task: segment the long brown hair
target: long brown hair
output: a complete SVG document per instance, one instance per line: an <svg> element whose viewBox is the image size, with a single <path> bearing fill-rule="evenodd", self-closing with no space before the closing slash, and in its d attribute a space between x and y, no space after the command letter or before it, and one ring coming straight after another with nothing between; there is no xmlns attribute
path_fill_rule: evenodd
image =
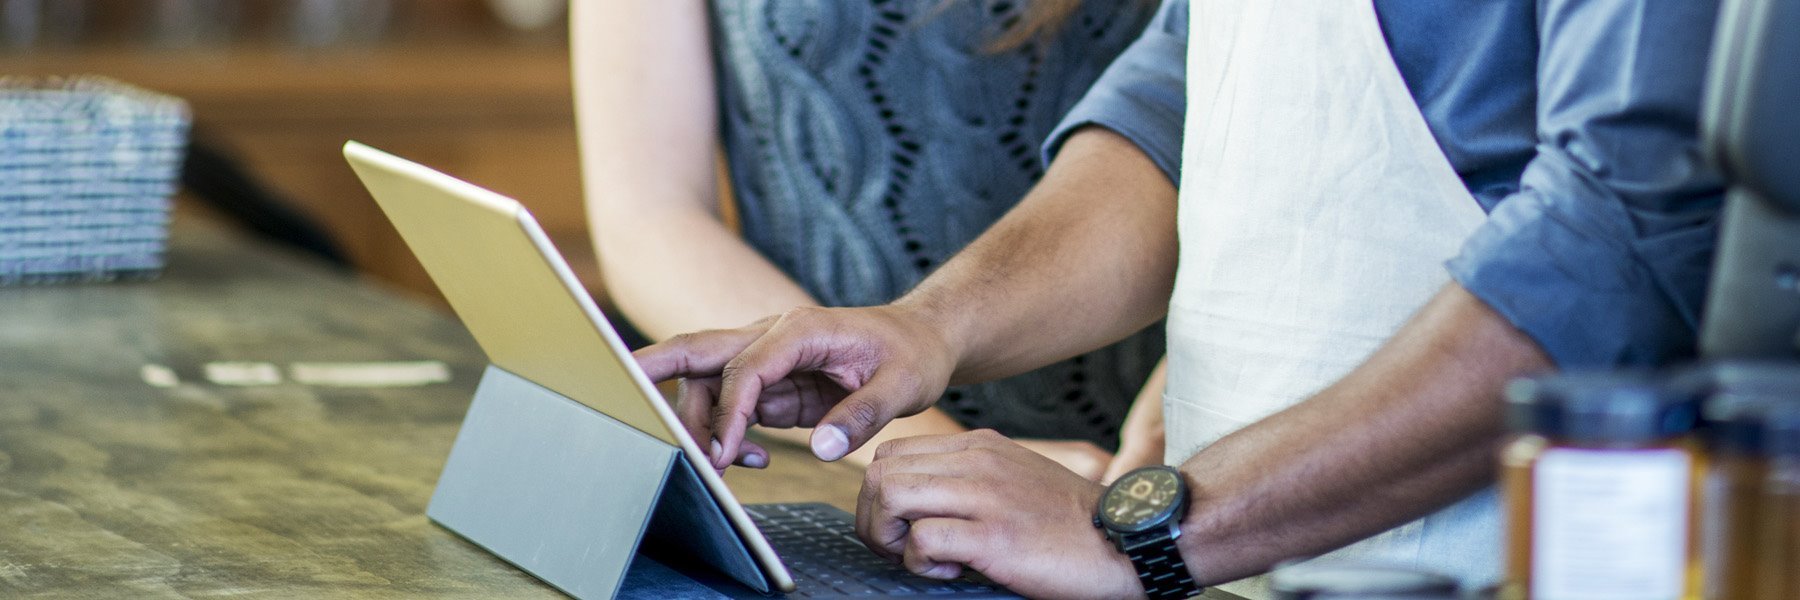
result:
<svg viewBox="0 0 1800 600"><path fill-rule="evenodd" d="M1022 10L1002 23L992 39L982 46L983 51L991 53L1001 53L1017 49L1029 42L1058 35L1072 15L1081 8L1085 0L1014 0L1025 4ZM1159 0L1099 0L1121 4L1155 5ZM944 0L939 6L940 10L958 1L977 2L981 0Z"/></svg>
<svg viewBox="0 0 1800 600"><path fill-rule="evenodd" d="M1032 0L1015 16L1006 22L996 36L985 44L983 50L992 53L1000 53L1016 49L1028 42L1043 37L1052 37L1059 32L1073 13L1080 8L1083 0Z"/></svg>

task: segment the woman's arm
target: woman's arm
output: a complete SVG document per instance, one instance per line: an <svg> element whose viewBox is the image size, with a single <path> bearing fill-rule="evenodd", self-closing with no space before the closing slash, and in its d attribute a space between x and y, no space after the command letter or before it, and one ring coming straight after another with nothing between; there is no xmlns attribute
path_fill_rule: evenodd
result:
<svg viewBox="0 0 1800 600"><path fill-rule="evenodd" d="M682 332L738 326L790 308L816 304L812 297L729 229L720 218L714 155L717 139L717 100L706 3L698 0L659 2L571 2L571 45L576 112L587 209L603 281L610 297L643 334L657 341Z"/></svg>
<svg viewBox="0 0 1800 600"><path fill-rule="evenodd" d="M1120 430L1120 443L1118 452L1106 466L1099 481L1108 484L1132 470L1146 466L1164 464L1165 444L1165 434L1163 414L1163 398L1167 377L1167 363L1165 358L1159 361L1136 398Z"/></svg>
<svg viewBox="0 0 1800 600"><path fill-rule="evenodd" d="M576 113L588 216L604 284L612 300L644 335L656 341L684 332L740 326L765 316L818 302L722 222L714 151L717 146L717 93L705 1L687 0L662 2L571 2L571 44ZM934 409L906 420L888 436L955 433L964 430L952 418ZM770 437L805 444L810 430L761 430Z"/></svg>

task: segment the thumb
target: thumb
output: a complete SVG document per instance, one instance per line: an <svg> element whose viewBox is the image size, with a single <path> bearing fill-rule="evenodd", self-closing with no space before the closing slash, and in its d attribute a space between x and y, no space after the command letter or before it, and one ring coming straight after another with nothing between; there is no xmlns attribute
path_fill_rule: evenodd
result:
<svg viewBox="0 0 1800 600"><path fill-rule="evenodd" d="M844 398L822 417L811 435L811 446L815 455L822 460L835 461L862 447L894 419L921 411L917 384L908 384L906 378L899 376L885 376L878 371L870 382Z"/></svg>

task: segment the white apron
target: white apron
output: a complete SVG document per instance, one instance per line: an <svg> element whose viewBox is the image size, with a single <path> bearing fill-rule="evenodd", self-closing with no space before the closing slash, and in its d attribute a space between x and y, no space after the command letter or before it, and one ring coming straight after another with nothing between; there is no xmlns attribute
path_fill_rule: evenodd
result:
<svg viewBox="0 0 1800 600"><path fill-rule="evenodd" d="M1167 460L1176 465L1219 438L1311 396L1358 366L1449 280L1443 264L1486 217L1438 147L1390 55L1370 0L1193 0L1190 9L1187 106L1179 207L1180 262L1168 315ZM1437 513L1330 555L1431 568L1478 584L1498 577L1500 538L1492 490ZM1250 599L1269 596L1263 577L1223 586Z"/></svg>

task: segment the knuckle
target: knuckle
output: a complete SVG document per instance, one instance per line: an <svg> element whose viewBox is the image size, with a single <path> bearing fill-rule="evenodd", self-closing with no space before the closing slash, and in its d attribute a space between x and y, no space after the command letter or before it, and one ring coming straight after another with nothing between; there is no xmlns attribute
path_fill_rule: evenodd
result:
<svg viewBox="0 0 1800 600"><path fill-rule="evenodd" d="M896 473L888 476L886 489L897 497L917 493L923 486L921 480L925 475L910 473Z"/></svg>
<svg viewBox="0 0 1800 600"><path fill-rule="evenodd" d="M873 517L873 510L878 509L878 495L879 485L870 484L870 480L865 480L865 485L858 492L858 507L857 516L860 530L862 525L869 519Z"/></svg>
<svg viewBox="0 0 1800 600"><path fill-rule="evenodd" d="M713 427L721 430L721 434L732 427L726 422L736 414L726 406L722 404L715 404L707 412Z"/></svg>
<svg viewBox="0 0 1800 600"><path fill-rule="evenodd" d="M698 345L698 335L694 333L682 333L669 338L662 345L674 350L667 355L672 358L673 366L677 374L690 373L693 369L692 349Z"/></svg>
<svg viewBox="0 0 1800 600"><path fill-rule="evenodd" d="M870 402L866 400L845 405L845 416L852 426L856 427L858 431L870 432L880 424L880 411Z"/></svg>
<svg viewBox="0 0 1800 600"><path fill-rule="evenodd" d="M732 359L725 364L720 371L722 377L727 380L736 380L746 373L746 369L741 356Z"/></svg>
<svg viewBox="0 0 1800 600"><path fill-rule="evenodd" d="M916 528L912 530L913 537L912 541L926 554L932 556L939 555L947 548L954 546L954 533L948 527L934 526L928 526L923 528Z"/></svg>
<svg viewBox="0 0 1800 600"><path fill-rule="evenodd" d="M879 510L878 515L878 519L889 519L894 518L894 510L897 500L891 487L884 486L875 491L873 499L876 506Z"/></svg>
<svg viewBox="0 0 1800 600"><path fill-rule="evenodd" d="M912 507L922 488L929 484L919 475L896 474L888 477L878 491L878 502L889 515L898 518L903 518L905 513Z"/></svg>
<svg viewBox="0 0 1800 600"><path fill-rule="evenodd" d="M992 471L1003 467L1005 463L1005 459L1000 453L993 449L989 448L977 448L968 452L970 462L979 468L985 470Z"/></svg>
<svg viewBox="0 0 1800 600"><path fill-rule="evenodd" d="M731 383L740 385L753 384L757 387L761 387L761 382L756 372L745 362L743 357L733 359L721 368L720 375L722 384Z"/></svg>
<svg viewBox="0 0 1800 600"><path fill-rule="evenodd" d="M894 387L897 393L907 397L922 396L924 391L923 377L911 370L901 370L892 374Z"/></svg>
<svg viewBox="0 0 1800 600"><path fill-rule="evenodd" d="M776 324L785 325L801 323L815 318L825 310L819 307L807 306L795 306L784 311L774 319Z"/></svg>
<svg viewBox="0 0 1800 600"><path fill-rule="evenodd" d="M889 440L881 443L876 447L874 455L874 462L870 466L872 468L882 460L891 456L900 448L896 445L899 440Z"/></svg>
<svg viewBox="0 0 1800 600"><path fill-rule="evenodd" d="M864 472L864 492L878 491L886 477L886 472L888 468L887 463L879 460L871 462Z"/></svg>
<svg viewBox="0 0 1800 600"><path fill-rule="evenodd" d="M879 504L886 508L891 508L896 506L903 500L905 493L903 484L895 485L899 482L891 480L884 480L882 485L876 490L876 498Z"/></svg>
<svg viewBox="0 0 1800 600"><path fill-rule="evenodd" d="M983 428L968 432L969 437L979 441L986 442L998 441L1006 438L996 430L991 428Z"/></svg>
<svg viewBox="0 0 1800 600"><path fill-rule="evenodd" d="M761 403L753 412L755 419L754 424L770 427L779 428L791 427L793 420L790 413L768 403Z"/></svg>

